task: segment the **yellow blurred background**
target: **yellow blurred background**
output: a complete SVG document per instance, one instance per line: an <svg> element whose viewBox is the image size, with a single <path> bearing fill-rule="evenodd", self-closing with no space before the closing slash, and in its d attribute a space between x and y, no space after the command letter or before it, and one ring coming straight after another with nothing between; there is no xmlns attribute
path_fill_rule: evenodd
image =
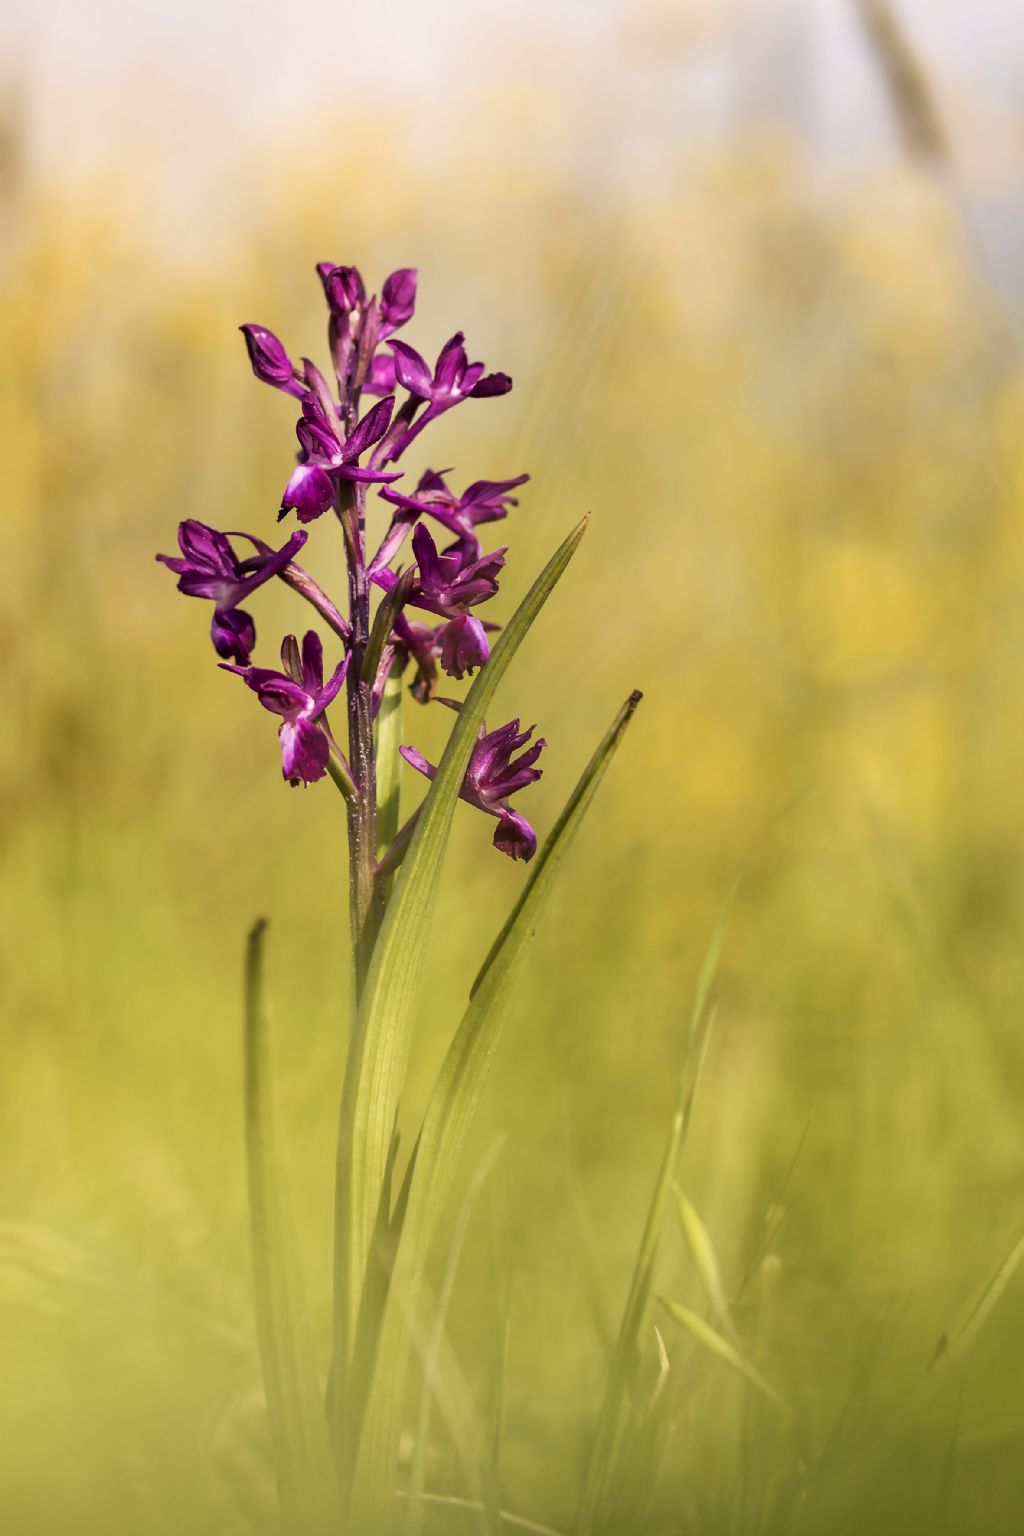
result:
<svg viewBox="0 0 1024 1536"><path fill-rule="evenodd" d="M321 361L326 340L316 261L356 262L373 285L400 263L420 267L420 304L408 338L429 355L460 325L474 355L514 375L512 396L446 417L423 460L473 476L533 475L509 524L503 617L564 532L589 508L590 535L501 690L498 714L536 720L551 746L530 808L545 832L615 708L635 685L646 699L560 881L490 1087L466 1177L500 1130L510 1139L462 1267L451 1326L462 1368L486 1415L506 1293L511 1312L504 1476L508 1507L565 1530L602 1375L602 1319L617 1316L672 1101L699 961L737 867L745 872L720 971L716 1035L681 1179L713 1237L730 1291L772 1237L737 1313L761 1366L794 1406L795 1428L750 1417L738 1386L696 1361L694 1411L672 1459L656 1530L705 1533L815 1531L1015 1532L1024 1495L1024 1279L1012 1277L949 1385L917 1408L938 1339L1005 1255L1022 1223L1024 630L1022 266L1024 29L1008 7L879 7L820 3L465 5L282 8L67 6L10 12L2 161L4 571L0 975L0 1528L10 1532L261 1533L275 1529L249 1290L241 1135L240 970L245 928L267 914L289 1168L315 1318L326 1328L332 1157L347 1000L343 820L330 784L299 794L282 785L269 719L212 662L205 606L181 600L155 559L184 516L268 534L294 447L290 408L251 378L236 325L256 320ZM411 1127L476 966L523 879L468 808L456 821L408 1097ZM300 620L284 590L259 594L262 640ZM447 722L409 704L403 736L431 756ZM659 1286L685 1299L695 1283L671 1234ZM324 526L308 561L326 586L339 581L341 552ZM442 1443L432 1474L458 1491L457 1461ZM472 1525L449 1510L431 1531Z"/></svg>

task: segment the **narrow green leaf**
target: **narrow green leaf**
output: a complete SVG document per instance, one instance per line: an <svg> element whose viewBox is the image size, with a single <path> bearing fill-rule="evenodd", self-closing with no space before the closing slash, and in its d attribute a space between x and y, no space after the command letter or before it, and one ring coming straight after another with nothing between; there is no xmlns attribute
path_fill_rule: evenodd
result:
<svg viewBox="0 0 1024 1536"><path fill-rule="evenodd" d="M688 1249L719 1327L733 1343L737 1342L729 1304L721 1278L720 1269L711 1239L695 1208L677 1186L675 1192L681 1225Z"/></svg>
<svg viewBox="0 0 1024 1536"><path fill-rule="evenodd" d="M454 809L481 721L502 677L576 550L588 523L585 518L563 543L529 591L498 640L487 665L477 675L458 716L426 798L399 875L374 952L350 1046L339 1121L336 1199L335 1281L335 1379L344 1380L380 1198L392 1122L406 1072L414 1007L427 947L434 899Z"/></svg>
<svg viewBox="0 0 1024 1536"><path fill-rule="evenodd" d="M939 1340L930 1368L948 1367L960 1359L969 1348L1001 1298L1024 1257L1024 1228L1013 1240L1006 1254L991 1277L971 1296Z"/></svg>
<svg viewBox="0 0 1024 1536"><path fill-rule="evenodd" d="M386 1517L382 1503L392 1485L408 1346L396 1293L408 1311L413 1308L431 1243L446 1206L460 1158L540 915L553 881L641 698L634 693L621 710L592 758L532 866L529 879L476 980L472 996L447 1053L431 1095L418 1142L417 1158L382 1336L381 1346L357 1473L357 1495L368 1502L360 1507L368 1529Z"/></svg>
<svg viewBox="0 0 1024 1536"><path fill-rule="evenodd" d="M337 1536L341 1529L341 1507L322 1394L316 1370L280 1164L275 1147L274 1119L270 1087L268 1022L264 988L265 920L252 928L247 943L245 1000L245 1122L255 1313L282 1516L286 1530L296 1536Z"/></svg>
<svg viewBox="0 0 1024 1536"><path fill-rule="evenodd" d="M625 1419L642 1355L642 1337L652 1289L654 1268L667 1203L690 1119L710 1036L712 1016L708 1008L712 983L738 885L738 877L728 894L699 973L688 1037L689 1046L680 1079L677 1101L665 1149L650 1202L588 1462L573 1536L587 1536L594 1524L606 1489L613 1482Z"/></svg>
<svg viewBox="0 0 1024 1536"><path fill-rule="evenodd" d="M401 775L402 763L398 749L401 741L403 689L402 675L393 669L385 684L376 723L377 813L377 837L379 850L386 850L396 835L400 824Z"/></svg>
<svg viewBox="0 0 1024 1536"><path fill-rule="evenodd" d="M447 1249L444 1274L435 1305L435 1311L425 1358L417 1424L414 1436L409 1479L409 1501L406 1517L406 1536L419 1536L423 1515L422 1501L425 1485L431 1409L438 1386L437 1381L446 1329L447 1316L466 1233L479 1195L495 1164L504 1144L503 1135L493 1142L474 1176L466 1193L451 1241Z"/></svg>
<svg viewBox="0 0 1024 1536"><path fill-rule="evenodd" d="M781 1407L786 1406L783 1398L744 1356L736 1346L715 1329L705 1320L688 1308L665 1298L659 1298L660 1303L672 1318L709 1352L730 1366L760 1391Z"/></svg>

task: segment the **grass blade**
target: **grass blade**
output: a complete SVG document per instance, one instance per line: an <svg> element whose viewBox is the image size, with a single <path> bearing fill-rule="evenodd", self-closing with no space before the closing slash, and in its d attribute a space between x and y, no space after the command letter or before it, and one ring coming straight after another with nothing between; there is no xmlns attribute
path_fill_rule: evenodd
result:
<svg viewBox="0 0 1024 1536"><path fill-rule="evenodd" d="M654 1266L667 1203L689 1121L710 1034L711 1016L708 1009L711 987L738 885L738 878L728 895L700 970L689 1028L689 1048L680 1081L675 1112L647 1214L587 1468L573 1536L586 1536L595 1524L606 1488L613 1479L626 1413L633 1392L642 1350L641 1341L652 1289Z"/></svg>
<svg viewBox="0 0 1024 1536"><path fill-rule="evenodd" d="M689 1252L708 1299L710 1307L719 1327L734 1345L738 1342L715 1251L709 1235L695 1208L677 1186L675 1192L681 1225Z"/></svg>
<svg viewBox="0 0 1024 1536"><path fill-rule="evenodd" d="M781 1407L787 1406L781 1396L744 1356L738 1348L696 1313L684 1306L664 1298L659 1298L660 1303L672 1318L709 1352L730 1366L760 1391Z"/></svg>
<svg viewBox="0 0 1024 1536"><path fill-rule="evenodd" d="M414 1006L427 945L434 898L454 810L479 725L501 679L576 550L588 523L586 518L569 535L541 573L498 640L487 665L478 673L460 712L426 798L400 872L373 955L358 1018L351 1038L339 1123L335 1257L335 1380L343 1383L375 1226L393 1121L406 1070Z"/></svg>
<svg viewBox="0 0 1024 1536"><path fill-rule="evenodd" d="M1006 1290L1024 1256L1024 1228L1016 1236L993 1275L970 1298L940 1339L929 1369L945 1368L955 1363L969 1348Z"/></svg>
<svg viewBox="0 0 1024 1536"><path fill-rule="evenodd" d="M467 1191L446 1256L445 1268L435 1307L435 1312L424 1362L421 1395L410 1470L406 1524L406 1536L419 1536L422 1524L422 1504L427 1466L426 1454L430 1425L430 1415L445 1334L447 1316L462 1248L477 1199L496 1162L504 1144L504 1137L499 1137L489 1148Z"/></svg>
<svg viewBox="0 0 1024 1536"><path fill-rule="evenodd" d="M398 1298L412 1311L433 1236L445 1209L468 1133L539 918L554 878L641 697L633 693L600 744L537 857L521 896L485 960L432 1092L418 1142L417 1157L387 1312L357 1477L357 1505L368 1529L382 1528L387 1515L381 1504L392 1485L397 1434L408 1350Z"/></svg>
<svg viewBox="0 0 1024 1536"><path fill-rule="evenodd" d="M268 1024L264 985L265 920L252 928L247 942L245 999L245 1124L256 1323L283 1522L288 1532L300 1536L337 1536L341 1528L340 1500L320 1385L318 1380L290 1230L290 1218L275 1146L273 1109L270 1090Z"/></svg>

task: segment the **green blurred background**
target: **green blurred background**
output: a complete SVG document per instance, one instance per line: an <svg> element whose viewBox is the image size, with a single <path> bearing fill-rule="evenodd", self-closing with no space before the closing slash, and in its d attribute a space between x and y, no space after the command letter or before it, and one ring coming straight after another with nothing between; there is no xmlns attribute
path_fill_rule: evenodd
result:
<svg viewBox="0 0 1024 1536"><path fill-rule="evenodd" d="M302 794L282 786L269 719L212 664L204 606L180 600L153 553L171 549L180 516L267 532L293 449L291 410L252 379L235 326L256 319L317 358L325 346L316 260L355 261L374 282L399 263L420 267L420 308L408 338L429 354L459 324L476 354L515 376L510 398L446 417L429 450L462 477L533 474L511 523L504 615L562 534L589 508L592 532L500 694L498 714L536 720L551 744L530 808L546 830L612 712L635 685L646 700L559 885L490 1087L466 1178L500 1131L509 1141L472 1227L452 1311L452 1341L483 1421L489 1421L506 1305L510 1315L503 1496L510 1509L565 1529L602 1380L605 1321L617 1315L667 1125L699 961L737 868L745 872L719 976L716 1034L681 1179L712 1235L730 1292L754 1264L736 1315L752 1353L795 1410L781 1421L664 1328L673 1367L694 1385L651 1529L684 1532L1016 1532L1024 1499L1024 1277L1011 1278L969 1352L929 1391L936 1342L1006 1254L1024 1219L1021 1018L1024 377L1020 346L1024 126L1012 102L1024 41L1008 7L945 7L921 37L921 7L905 7L903 43L876 5L480 6L278 9L68 7L57 1L10 18L2 161L4 561L0 992L0 1528L21 1532L262 1533L275 1529L250 1299L241 1138L240 965L247 924L268 914L289 1170L315 1319L326 1328L332 1156L347 999L343 819L330 784ZM468 809L456 819L407 1106L412 1127L473 972L523 879ZM692 1304L700 1294L671 1233L659 1285ZM431 756L447 722L409 705L404 736ZM285 591L260 594L261 636L300 622ZM439 1432L432 1485L459 1493L458 1457ZM308 562L329 586L342 558L325 525ZM440 1510L428 1530L474 1529L469 1515Z"/></svg>

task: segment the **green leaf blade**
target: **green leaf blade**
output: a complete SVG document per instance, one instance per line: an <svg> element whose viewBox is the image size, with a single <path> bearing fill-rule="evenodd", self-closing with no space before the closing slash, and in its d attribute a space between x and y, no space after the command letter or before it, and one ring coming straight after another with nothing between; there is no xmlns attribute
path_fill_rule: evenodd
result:
<svg viewBox="0 0 1024 1536"><path fill-rule="evenodd" d="M389 1301L357 1475L356 1508L369 1529L384 1515L383 1503L393 1482L394 1458L408 1350L401 1309L413 1309L427 1257L453 1185L457 1168L528 952L547 894L641 699L635 692L621 710L591 759L533 865L529 879L478 974L469 1003L447 1053L431 1095L417 1147L416 1162Z"/></svg>
<svg viewBox="0 0 1024 1536"><path fill-rule="evenodd" d="M772 1385L763 1377L734 1344L691 1309L665 1298L660 1298L661 1304L669 1315L695 1339L704 1349L729 1366L780 1407L786 1408L785 1401Z"/></svg>
<svg viewBox="0 0 1024 1536"><path fill-rule="evenodd" d="M592 1530L614 1475L626 1410L631 1397L642 1352L641 1340L652 1292L654 1269L667 1205L690 1120L710 1036L713 1015L709 1007L712 986L739 882L737 877L726 898L699 973L688 1034L689 1045L680 1078L676 1104L664 1152L651 1197L586 1470L582 1492L573 1529L573 1536L585 1536Z"/></svg>
<svg viewBox="0 0 1024 1536"><path fill-rule="evenodd" d="M423 805L409 849L406 853L375 949L350 1047L339 1123L335 1263L335 1380L343 1380L358 1315L359 1299L369 1259L394 1116L407 1065L414 1006L429 936L430 918L451 822L480 722L505 672L578 547L589 520L585 518L570 534L540 574L498 640L488 663L477 675L460 712Z"/></svg>
<svg viewBox="0 0 1024 1536"><path fill-rule="evenodd" d="M269 1075L269 1031L264 989L265 921L259 921L250 932L247 944L245 982L245 1130L250 1213L254 1300L258 1338L283 1521L287 1530L298 1536L338 1536L342 1529L341 1503L322 1394L315 1363L290 1227L291 1219L277 1152Z"/></svg>

